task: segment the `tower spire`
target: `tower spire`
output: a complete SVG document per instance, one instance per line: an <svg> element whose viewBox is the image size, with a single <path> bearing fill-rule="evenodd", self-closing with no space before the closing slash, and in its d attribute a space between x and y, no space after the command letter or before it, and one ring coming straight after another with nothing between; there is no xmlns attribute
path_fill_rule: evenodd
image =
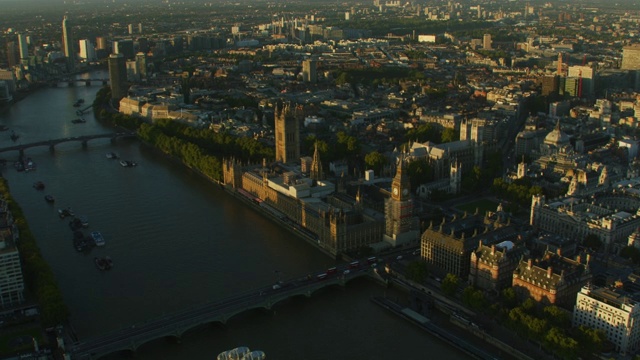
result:
<svg viewBox="0 0 640 360"><path fill-rule="evenodd" d="M311 179L318 180L323 180L324 178L323 170L322 168L322 164L320 160L318 146L318 141L316 141L314 145L314 152L311 167L310 175Z"/></svg>

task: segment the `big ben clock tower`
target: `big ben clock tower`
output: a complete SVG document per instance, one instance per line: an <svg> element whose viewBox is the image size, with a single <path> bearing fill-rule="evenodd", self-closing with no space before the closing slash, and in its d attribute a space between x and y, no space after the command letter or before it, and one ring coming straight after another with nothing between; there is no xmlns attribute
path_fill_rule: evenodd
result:
<svg viewBox="0 0 640 360"><path fill-rule="evenodd" d="M414 206L410 191L410 184L408 174L403 172L404 162L405 162L403 155L399 161L396 173L391 185L391 197L385 201L385 216L386 224L384 240L395 246L418 241L419 237L418 219L413 213Z"/></svg>

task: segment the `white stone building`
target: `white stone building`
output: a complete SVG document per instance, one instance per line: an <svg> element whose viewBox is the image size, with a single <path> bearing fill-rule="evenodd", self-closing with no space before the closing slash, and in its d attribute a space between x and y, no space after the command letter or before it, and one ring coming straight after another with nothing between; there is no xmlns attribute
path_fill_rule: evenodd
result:
<svg viewBox="0 0 640 360"><path fill-rule="evenodd" d="M573 313L573 326L577 327L582 325L591 328L603 330L608 340L614 344L617 351L623 354L633 353L639 349L640 337L640 326L638 322L640 318L640 307L636 301L615 288L595 288L585 285L578 294Z"/></svg>

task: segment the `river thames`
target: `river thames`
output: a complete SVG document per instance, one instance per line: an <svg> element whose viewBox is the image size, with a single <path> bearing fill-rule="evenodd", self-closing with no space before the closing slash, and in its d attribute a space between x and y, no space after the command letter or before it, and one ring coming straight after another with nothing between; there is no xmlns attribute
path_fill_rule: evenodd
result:
<svg viewBox="0 0 640 360"><path fill-rule="evenodd" d="M132 139L121 139L113 143L106 139L95 139L84 149L79 142L68 142L56 146L53 153L45 146L28 149L24 154L35 162L37 171L17 172L11 164L18 158L17 152L4 152L0 157L9 161L1 173L9 182L12 195L22 208L43 255L52 268L71 313L70 321L81 340L140 323L169 313L243 292L285 279L320 271L334 265L334 261L181 165ZM265 351L268 359L403 359L427 356L440 359L463 359L468 357L373 304L369 297L385 295L404 301L404 295L364 279L352 282L344 289L334 288L322 291L309 298L298 298L281 303L270 312L252 311L233 318L225 325L215 324L187 332L179 343L163 339L140 346L136 359L214 359L219 352L239 346ZM35 92L0 114L0 124L11 129L0 133L0 148L44 140L115 132L112 128L97 122L91 112L85 115L86 123L75 124L70 121L78 117L72 104L82 97L88 107L101 85L79 83L72 88L65 84ZM94 249L88 254L78 253L72 246L72 234L67 221L58 217L57 208L71 207L77 215L87 215L90 224L87 231L100 231L106 239L106 246ZM113 260L113 269L106 272L97 271L93 257L109 255ZM123 159L138 162L137 168L125 168L104 155L113 151ZM41 180L46 188L40 192L31 186ZM56 199L53 205L44 200L44 194L52 194ZM108 77L105 71L91 74L92 78ZM20 136L15 142L10 139L11 130ZM126 354L114 354L108 358L123 358Z"/></svg>

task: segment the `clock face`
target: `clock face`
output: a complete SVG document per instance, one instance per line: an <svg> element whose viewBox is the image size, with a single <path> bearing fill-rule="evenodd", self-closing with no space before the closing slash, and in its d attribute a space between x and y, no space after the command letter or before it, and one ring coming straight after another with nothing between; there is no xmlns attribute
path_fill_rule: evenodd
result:
<svg viewBox="0 0 640 360"><path fill-rule="evenodd" d="M396 187L393 188L393 193L394 195L398 195L398 188Z"/></svg>
<svg viewBox="0 0 640 360"><path fill-rule="evenodd" d="M408 196L409 190L405 188L402 192L402 194L406 196L407 194Z"/></svg>

